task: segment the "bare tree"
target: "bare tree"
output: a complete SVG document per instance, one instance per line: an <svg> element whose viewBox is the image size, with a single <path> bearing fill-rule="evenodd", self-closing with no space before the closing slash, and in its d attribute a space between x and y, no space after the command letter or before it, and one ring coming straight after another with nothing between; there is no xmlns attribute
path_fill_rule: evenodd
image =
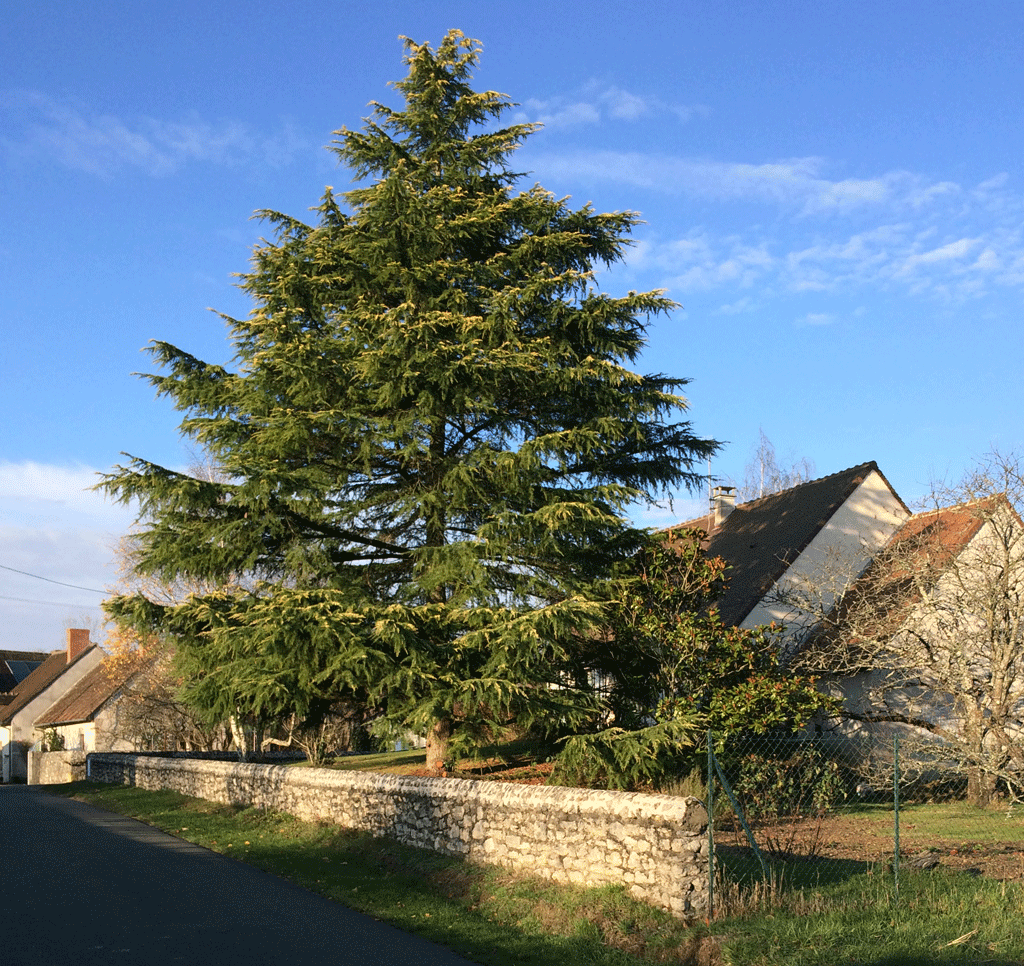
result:
<svg viewBox="0 0 1024 966"><path fill-rule="evenodd" d="M130 628L115 626L105 641L110 655L105 663L108 677L120 690L117 727L122 736L145 748L200 750L218 750L228 747L232 737L241 757L252 757L261 746L262 729L256 724L242 720L242 715L222 723L211 723L181 698L182 677L175 667L173 641L153 635L143 637ZM135 593L158 605L174 606L192 595L210 590L206 581L182 578L169 582L142 571L138 565L142 549L133 530L121 537L113 547L118 576L112 590L114 594ZM187 473L196 480L213 482L223 478L216 466L204 455L192 452Z"/></svg>
<svg viewBox="0 0 1024 966"><path fill-rule="evenodd" d="M759 442L745 468L743 484L738 489L738 497L741 502L745 502L788 489L812 479L815 472L815 463L806 457L794 460L787 464L780 464L773 444L761 428L759 432Z"/></svg>
<svg viewBox="0 0 1024 966"><path fill-rule="evenodd" d="M1024 462L1020 456L991 453L956 486L935 485L926 510L910 518L834 607L820 605L836 590L828 573L820 574L820 585L789 589L789 604L810 613L820 607L818 630L793 659L804 672L821 674L844 700L843 715L848 733L900 735L907 750L914 750L920 773L951 767L967 775L969 802L988 805L1001 782L1016 797L1024 796L1024 528L1019 511L1024 501Z"/></svg>
<svg viewBox="0 0 1024 966"><path fill-rule="evenodd" d="M301 719L298 715L292 715L280 729L284 737L271 736L263 739L263 747L298 747L312 765L321 765L337 754L358 750L365 743L367 736L366 728L372 717L366 703L340 700L316 713Z"/></svg>
<svg viewBox="0 0 1024 966"><path fill-rule="evenodd" d="M132 634L115 629L106 640L111 653L103 665L109 682L119 692L114 729L117 735L144 749L214 751L226 747L226 731L223 726L211 725L178 698L179 679L173 668L173 650L154 638L147 647Z"/></svg>

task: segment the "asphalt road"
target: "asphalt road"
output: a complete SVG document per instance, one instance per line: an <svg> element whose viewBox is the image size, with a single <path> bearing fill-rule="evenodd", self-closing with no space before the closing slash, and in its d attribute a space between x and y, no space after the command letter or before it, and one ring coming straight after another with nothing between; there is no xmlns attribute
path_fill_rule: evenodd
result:
<svg viewBox="0 0 1024 966"><path fill-rule="evenodd" d="M0 915L3 921L0 960L5 966L87 966L110 963L203 966L304 966L310 964L377 966L464 966L469 962L446 949L345 908L290 883L132 820L23 786L0 786Z"/></svg>

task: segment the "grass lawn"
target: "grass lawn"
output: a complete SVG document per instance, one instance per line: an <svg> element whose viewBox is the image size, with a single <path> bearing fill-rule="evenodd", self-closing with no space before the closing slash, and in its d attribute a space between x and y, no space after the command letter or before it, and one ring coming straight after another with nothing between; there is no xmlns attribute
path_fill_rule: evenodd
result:
<svg viewBox="0 0 1024 966"><path fill-rule="evenodd" d="M47 788L134 817L171 833L277 874L368 914L451 947L473 961L500 966L590 964L680 963L697 966L720 963L747 966L899 966L962 964L1018 966L1024 962L1024 891L1019 883L998 882L941 869L903 876L900 906L893 907L891 878L886 868L851 864L846 877L825 885L740 889L726 882L718 886L725 913L713 923L684 923L629 898L621 887L573 888L511 875L507 870L477 866L330 826L301 822L289 816L223 806L178 795L83 782ZM407 758L377 764L396 768L423 767Z"/></svg>
<svg viewBox="0 0 1024 966"><path fill-rule="evenodd" d="M510 778L517 781L535 780L543 782L550 776L553 764L544 760L544 753L538 755L538 744L527 739L488 746L482 749L478 757L461 759L452 772L453 777L482 780ZM332 760L326 767L339 770L364 770L400 775L421 775L426 773L426 752L422 748L402 751L340 756ZM294 762L292 767L309 767L308 762Z"/></svg>
<svg viewBox="0 0 1024 966"><path fill-rule="evenodd" d="M426 755L424 750L413 749L399 752L383 752L355 755L348 755L335 758L327 767L338 770L354 770L383 772L393 774L409 774L426 767ZM307 761L290 762L289 767L310 767Z"/></svg>

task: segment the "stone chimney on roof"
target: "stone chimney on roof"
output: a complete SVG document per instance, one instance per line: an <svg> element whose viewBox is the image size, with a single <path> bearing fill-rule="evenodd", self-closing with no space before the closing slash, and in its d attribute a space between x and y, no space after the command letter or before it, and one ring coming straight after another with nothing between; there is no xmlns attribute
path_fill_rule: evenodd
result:
<svg viewBox="0 0 1024 966"><path fill-rule="evenodd" d="M736 502L736 488L732 486L717 486L712 489L711 498L711 509L715 530L720 526L735 508Z"/></svg>
<svg viewBox="0 0 1024 966"><path fill-rule="evenodd" d="M67 663L70 664L81 654L90 647L90 642L89 637L90 633L88 629L67 629Z"/></svg>

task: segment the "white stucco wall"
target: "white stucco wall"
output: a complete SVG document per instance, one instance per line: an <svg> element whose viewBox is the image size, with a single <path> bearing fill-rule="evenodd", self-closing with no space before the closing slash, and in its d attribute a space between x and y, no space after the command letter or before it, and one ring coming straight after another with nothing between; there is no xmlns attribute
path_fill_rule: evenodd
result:
<svg viewBox="0 0 1024 966"><path fill-rule="evenodd" d="M813 626L819 614L828 610L854 579L861 574L874 554L883 546L910 515L879 473L873 470L835 513L804 550L776 586L745 618L740 627L749 629L772 622L786 626L788 639L797 639ZM814 600L815 607L806 610L794 605L794 597Z"/></svg>
<svg viewBox="0 0 1024 966"><path fill-rule="evenodd" d="M128 752L137 750L136 745L131 741L120 736L118 726L119 694L106 703L94 716L94 720L57 726L52 729L64 738L64 746L67 751L101 752ZM36 729L34 741L39 741L48 728Z"/></svg>
<svg viewBox="0 0 1024 966"><path fill-rule="evenodd" d="M97 750L95 746L95 725L91 722L84 722L54 727L52 730L64 738L64 749L68 751L82 751L89 752ZM36 729L34 742L38 742L49 729Z"/></svg>

